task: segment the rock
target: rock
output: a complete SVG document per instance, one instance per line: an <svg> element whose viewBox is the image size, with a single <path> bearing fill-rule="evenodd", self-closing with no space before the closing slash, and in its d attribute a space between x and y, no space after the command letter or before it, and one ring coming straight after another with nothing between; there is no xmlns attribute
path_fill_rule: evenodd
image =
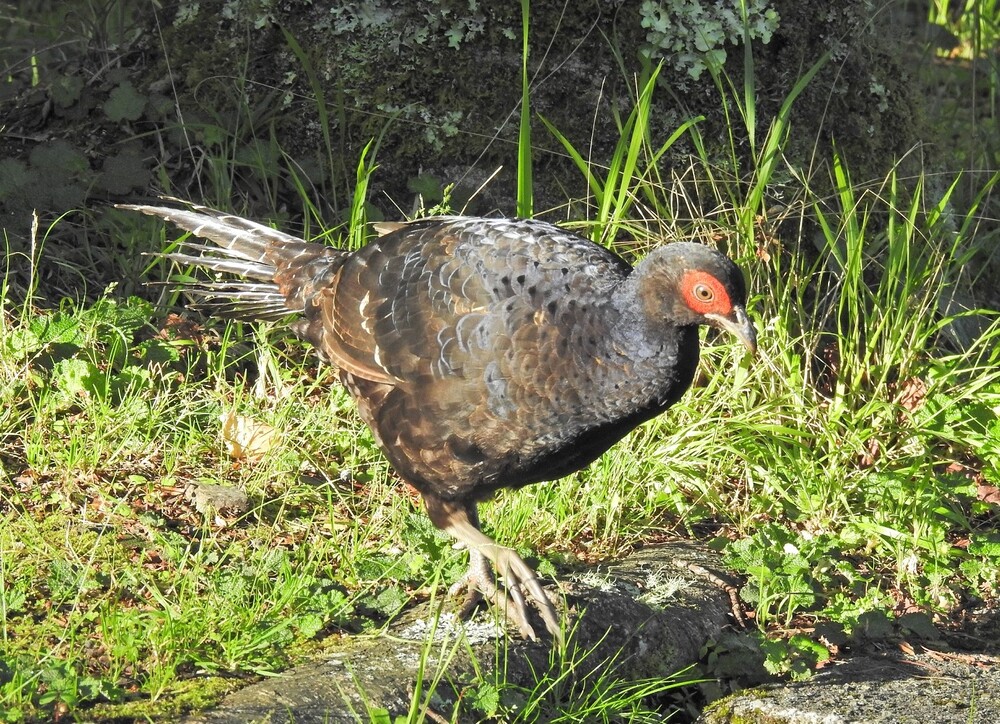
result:
<svg viewBox="0 0 1000 724"><path fill-rule="evenodd" d="M575 679L612 673L623 680L665 676L697 660L702 644L730 622L730 598L712 577L722 570L716 555L686 543L674 543L643 549L623 561L587 572L576 579L564 577L560 586L548 588L565 599L569 653L551 658L549 642L503 641L503 634L486 613L465 624L446 611L455 603L438 601L415 606L379 636L343 636L330 647L333 652L287 672L285 676L255 683L226 697L217 708L189 717L187 722L330 722L368 720L368 712L381 709L393 716L407 714L423 671L423 697L430 681L440 674L433 706L448 719L458 697L476 683L500 675L508 683L530 687L555 666L564 674L569 660Z"/></svg>
<svg viewBox="0 0 1000 724"><path fill-rule="evenodd" d="M699 724L876 724L994 724L1000 720L1000 657L991 654L925 650L919 653L867 654L851 658L823 669L809 680L790 684L767 686L740 692L710 705L699 720Z"/></svg>
<svg viewBox="0 0 1000 724"><path fill-rule="evenodd" d="M248 512L250 505L249 498L245 492L233 486L201 483L194 483L185 490L185 497L193 503L197 511L205 515L224 514L234 516L238 516Z"/></svg>

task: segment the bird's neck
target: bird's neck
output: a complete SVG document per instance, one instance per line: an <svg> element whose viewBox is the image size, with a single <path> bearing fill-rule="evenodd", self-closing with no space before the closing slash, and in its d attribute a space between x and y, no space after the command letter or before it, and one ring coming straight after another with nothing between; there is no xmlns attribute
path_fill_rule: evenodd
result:
<svg viewBox="0 0 1000 724"><path fill-rule="evenodd" d="M606 390L618 399L629 399L637 406L662 409L676 401L693 379L699 356L698 331L696 326L672 324L669 319L651 319L639 295L637 281L630 275L614 289L604 310L607 334L602 344L601 361L606 368L619 370L618 374L610 374L605 381L615 386L615 390Z"/></svg>
<svg viewBox="0 0 1000 724"><path fill-rule="evenodd" d="M621 281L612 292L605 312L610 323L608 341L612 349L619 349L624 355L637 361L656 358L664 354L664 345L669 346L681 336L680 327L670 324L669 320L661 319L651 319L640 292L641 280L641 271L634 272Z"/></svg>

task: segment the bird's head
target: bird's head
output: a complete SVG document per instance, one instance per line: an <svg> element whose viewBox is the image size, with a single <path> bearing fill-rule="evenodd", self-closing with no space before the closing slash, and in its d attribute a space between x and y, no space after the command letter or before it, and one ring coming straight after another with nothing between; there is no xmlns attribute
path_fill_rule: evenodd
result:
<svg viewBox="0 0 1000 724"><path fill-rule="evenodd" d="M741 271L734 262L720 252L701 244L678 241L656 249L636 268L639 275L638 295L648 319L664 319L677 326L708 325L733 333L751 352L756 352L757 342L755 329L746 312L746 285Z"/></svg>

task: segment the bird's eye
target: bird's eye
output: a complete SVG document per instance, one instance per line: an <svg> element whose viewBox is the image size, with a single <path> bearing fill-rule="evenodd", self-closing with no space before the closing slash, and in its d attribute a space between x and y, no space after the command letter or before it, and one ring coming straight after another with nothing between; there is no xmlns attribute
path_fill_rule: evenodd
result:
<svg viewBox="0 0 1000 724"><path fill-rule="evenodd" d="M694 297L701 302L710 302L714 300L715 294L713 290L708 285L699 283L694 286L693 291Z"/></svg>

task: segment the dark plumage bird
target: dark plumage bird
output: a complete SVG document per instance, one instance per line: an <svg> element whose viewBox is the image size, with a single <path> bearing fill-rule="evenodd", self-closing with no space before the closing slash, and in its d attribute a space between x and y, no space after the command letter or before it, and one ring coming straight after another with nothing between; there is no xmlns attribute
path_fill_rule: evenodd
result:
<svg viewBox="0 0 1000 724"><path fill-rule="evenodd" d="M166 254L168 258L235 275L243 280L207 282L192 290L209 310L226 316L278 320L297 312L294 328L337 367L363 418L397 473L421 493L433 524L464 544L470 551L470 570L456 587L469 589L468 607L482 595L501 608L525 637L535 638L524 595L532 599L548 630L558 638L560 629L555 610L531 568L512 549L499 545L480 530L476 504L500 490L560 478L589 464L636 426L662 412L679 399L691 383L699 358L698 325L710 325L731 332L753 351L756 333L745 312L746 289L740 269L724 255L696 243L672 243L655 250L634 268L608 250L556 226L539 221L448 217L385 225L383 235L355 253L305 241L242 218L193 205L188 210L143 205L122 207L165 219L217 246L183 242L186 253ZM505 579L498 588L493 570Z"/></svg>

